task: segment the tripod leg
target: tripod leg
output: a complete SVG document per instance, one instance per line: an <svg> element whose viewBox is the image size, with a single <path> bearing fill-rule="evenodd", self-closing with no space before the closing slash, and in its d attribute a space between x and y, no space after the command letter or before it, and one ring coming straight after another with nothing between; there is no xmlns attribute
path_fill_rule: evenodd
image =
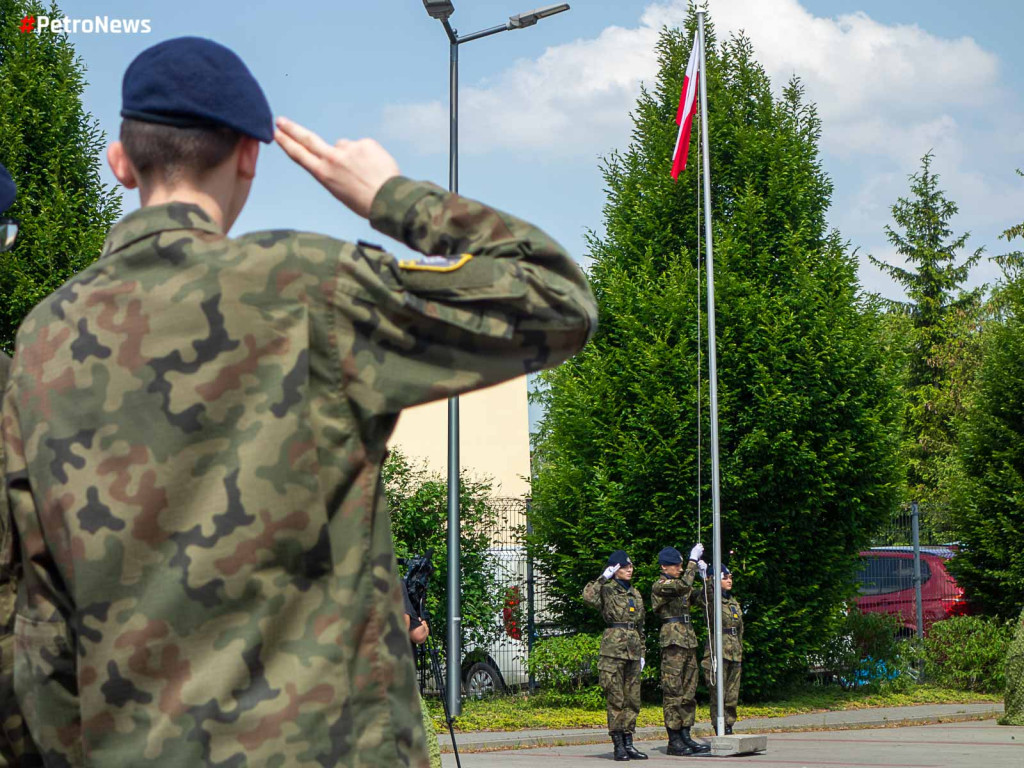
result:
<svg viewBox="0 0 1024 768"><path fill-rule="evenodd" d="M431 667L434 677L436 685L441 695L445 717L448 727L452 743L453 751L456 761L457 767L461 768L461 762L453 726L453 719L451 715L448 703L447 694L443 681L443 676L441 672L441 667L436 646L432 638L428 637L426 647L431 659Z"/></svg>

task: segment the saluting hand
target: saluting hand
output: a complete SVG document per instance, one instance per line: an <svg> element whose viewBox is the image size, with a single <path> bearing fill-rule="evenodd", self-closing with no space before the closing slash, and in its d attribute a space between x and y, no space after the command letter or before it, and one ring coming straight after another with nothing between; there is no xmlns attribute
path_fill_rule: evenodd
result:
<svg viewBox="0 0 1024 768"><path fill-rule="evenodd" d="M382 146L372 139L349 140L341 139L332 146L314 132L284 117L276 119L275 140L294 161L304 168L332 194L358 215L368 219L373 200L383 184L400 173L395 160Z"/></svg>
<svg viewBox="0 0 1024 768"><path fill-rule="evenodd" d="M602 574L603 578L607 580L611 579L614 574L619 570L621 566L617 564L607 566Z"/></svg>

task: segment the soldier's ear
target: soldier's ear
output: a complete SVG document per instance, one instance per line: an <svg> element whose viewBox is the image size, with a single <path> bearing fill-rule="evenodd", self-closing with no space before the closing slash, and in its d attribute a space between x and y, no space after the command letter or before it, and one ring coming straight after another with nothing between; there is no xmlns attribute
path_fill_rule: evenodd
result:
<svg viewBox="0 0 1024 768"><path fill-rule="evenodd" d="M256 139L247 136L243 136L239 145L237 169L239 176L248 180L252 180L255 175L259 151L260 142Z"/></svg>
<svg viewBox="0 0 1024 768"><path fill-rule="evenodd" d="M120 183L127 189L134 189L138 187L138 179L136 175L135 170L128 158L121 141L115 141L108 146L107 155L108 162L113 173Z"/></svg>

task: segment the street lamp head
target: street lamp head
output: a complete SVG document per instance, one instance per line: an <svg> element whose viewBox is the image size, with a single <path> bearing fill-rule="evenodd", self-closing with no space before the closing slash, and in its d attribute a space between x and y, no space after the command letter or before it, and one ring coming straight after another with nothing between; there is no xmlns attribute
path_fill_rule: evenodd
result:
<svg viewBox="0 0 1024 768"><path fill-rule="evenodd" d="M528 27L534 25L541 19L569 10L571 6L567 3L558 4L542 7L531 11L513 16L509 17L508 29L518 29Z"/></svg>
<svg viewBox="0 0 1024 768"><path fill-rule="evenodd" d="M443 21L447 20L454 12L454 8L452 0L423 0L424 7L429 15L433 18Z"/></svg>

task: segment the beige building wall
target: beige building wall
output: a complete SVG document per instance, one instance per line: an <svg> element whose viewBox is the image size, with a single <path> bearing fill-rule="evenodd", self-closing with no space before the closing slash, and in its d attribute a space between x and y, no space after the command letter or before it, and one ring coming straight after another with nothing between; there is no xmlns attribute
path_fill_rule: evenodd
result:
<svg viewBox="0 0 1024 768"><path fill-rule="evenodd" d="M494 495L499 497L526 496L529 492L530 461L527 380L524 376L501 384L460 397L460 462L462 467L478 477L487 476L495 480ZM448 402L444 400L404 410L388 446L398 446L413 461L425 460L429 468L443 474L447 473Z"/></svg>

